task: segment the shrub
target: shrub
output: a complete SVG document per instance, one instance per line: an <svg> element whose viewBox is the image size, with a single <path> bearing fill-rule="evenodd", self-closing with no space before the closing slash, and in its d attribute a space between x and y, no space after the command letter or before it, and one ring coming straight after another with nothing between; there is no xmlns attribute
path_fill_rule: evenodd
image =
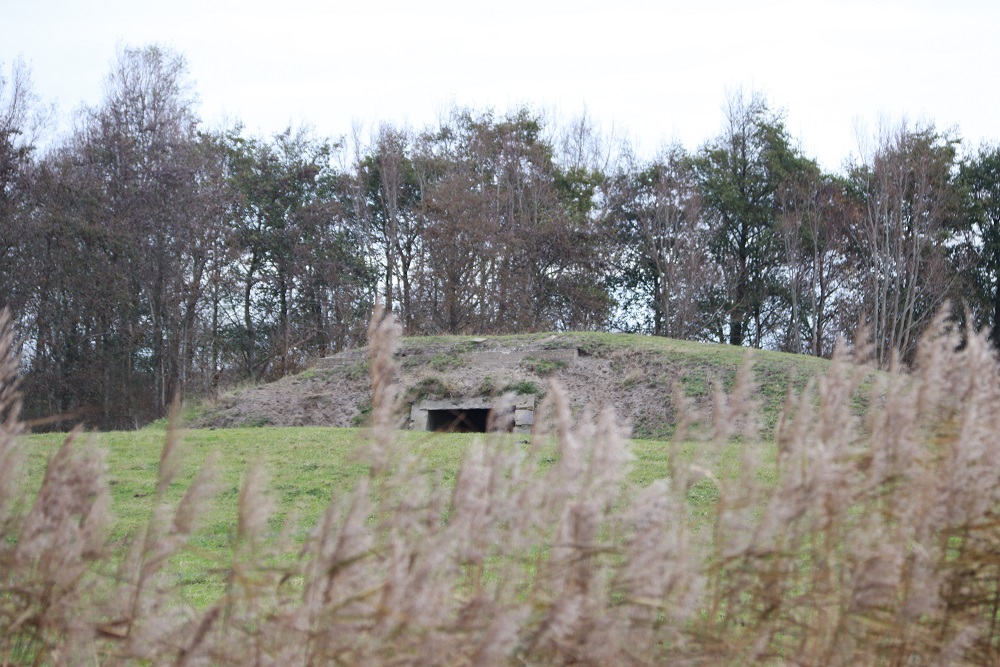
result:
<svg viewBox="0 0 1000 667"><path fill-rule="evenodd" d="M267 415L259 415L261 416L248 417L243 424L243 426L253 428L259 428L269 426L273 424L271 417Z"/></svg>
<svg viewBox="0 0 1000 667"><path fill-rule="evenodd" d="M463 359L459 356L449 353L439 352L433 356L430 360L426 362L429 367L438 371L446 371L450 369L461 367L464 363Z"/></svg>
<svg viewBox="0 0 1000 667"><path fill-rule="evenodd" d="M545 392L537 386L534 382L527 380L521 380L516 382L505 385L499 392L500 394L511 393L519 395L541 395Z"/></svg>
<svg viewBox="0 0 1000 667"><path fill-rule="evenodd" d="M544 377L550 375L567 367L567 362L557 359L549 359L530 357L531 356L522 358L520 365L535 374Z"/></svg>
<svg viewBox="0 0 1000 667"><path fill-rule="evenodd" d="M359 380L369 373L368 361L360 361L347 366L344 372L345 377L350 380Z"/></svg>
<svg viewBox="0 0 1000 667"><path fill-rule="evenodd" d="M352 418L351 423L353 427L362 427L368 424L372 410L371 398L366 398L359 404L357 413Z"/></svg>
<svg viewBox="0 0 1000 667"><path fill-rule="evenodd" d="M492 395L496 388L494 379L490 376L484 376L475 394L488 396Z"/></svg>
<svg viewBox="0 0 1000 667"><path fill-rule="evenodd" d="M676 444L705 436L702 447L672 449L672 476L639 489L627 486L628 448L608 412L594 422L574 421L558 387L548 395L543 413L552 413L556 453L552 461L541 436L524 447L512 439L485 440L468 450L453 486L442 485L395 437L398 389L392 385L395 324L377 317L371 327L372 428L360 453L370 472L348 494L336 496L303 545L267 537L272 506L263 469L252 467L239 493L239 515L225 593L205 608L187 608L165 576L170 556L183 550L211 488L211 473L201 473L175 508L158 502L146 529L132 540L123 559L104 542L108 497L100 454L70 438L54 458L34 502L19 484L18 398L9 326L0 330L0 502L0 654L5 662L83 663L459 665L764 664L995 664L1000 657L996 620L1000 607L1000 523L995 519L1000 499L1000 370L986 338L972 334L964 342L943 320L924 338L913 374L878 374L866 415L857 416L853 402L870 370L840 351L827 375L787 401L773 445L757 440L758 413L748 364L728 395L717 389L712 416L694 414L679 388ZM170 429L161 459L158 499L174 478L181 442ZM688 498L692 493L717 499L711 516L688 516Z"/></svg>
<svg viewBox="0 0 1000 667"><path fill-rule="evenodd" d="M434 376L430 377L425 377L410 387L406 393L406 398L408 402L419 401L429 397L446 398L455 394L455 390L441 378Z"/></svg>

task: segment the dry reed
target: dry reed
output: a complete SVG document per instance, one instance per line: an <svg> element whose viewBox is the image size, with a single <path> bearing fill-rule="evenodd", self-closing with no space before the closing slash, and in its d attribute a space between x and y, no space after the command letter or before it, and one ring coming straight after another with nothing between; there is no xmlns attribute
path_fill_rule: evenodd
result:
<svg viewBox="0 0 1000 667"><path fill-rule="evenodd" d="M108 495L101 453L72 433L53 460L33 501L19 482L17 363L8 318L0 325L0 664L369 665L708 665L745 663L803 665L917 665L996 664L1000 657L1000 517L1000 373L993 349L979 334L963 340L942 317L922 342L915 369L906 374L878 374L840 349L828 373L788 400L774 436L775 462L764 463L749 365L730 394L717 393L713 416L698 415L678 396L679 439L705 433L704 456L691 461L674 451L670 477L638 489L626 482L629 450L610 413L575 422L558 387L547 398L554 436L537 435L527 447L505 438L485 438L467 450L453 487L444 486L397 438L398 412L394 355L399 334L391 318L378 314L370 330L374 420L361 456L371 470L350 493L332 501L304 544L265 536L273 505L262 469L251 468L239 496L237 539L224 594L204 610L187 608L163 579L164 569L197 528L197 516L213 490L210 464L175 508L163 503L163 493L177 472L182 440L172 429L163 449L155 510L123 559L107 549ZM717 487L718 499L710 521L689 515L689 492L705 483ZM733 446L742 453L736 474L720 474L716 458ZM555 437L558 455L553 466L542 465L543 439ZM860 415L856 401L869 377L868 408Z"/></svg>

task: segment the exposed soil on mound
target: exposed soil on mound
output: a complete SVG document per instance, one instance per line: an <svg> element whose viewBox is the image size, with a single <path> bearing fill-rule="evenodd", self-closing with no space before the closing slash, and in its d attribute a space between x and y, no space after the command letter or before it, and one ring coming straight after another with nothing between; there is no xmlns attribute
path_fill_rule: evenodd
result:
<svg viewBox="0 0 1000 667"><path fill-rule="evenodd" d="M577 416L611 407L623 427L635 437L662 437L671 433L675 416L671 398L676 384L698 403L707 404L714 383L730 384L746 351L726 346L703 345L674 341L661 345L641 336L571 333L497 337L436 337L404 339L397 358L404 409L421 400L498 395L509 392L540 397L551 391L551 382L557 382L566 393L572 411ZM273 425L350 427L363 425L371 404L366 349L358 349L318 361L314 368L279 381L229 393L218 400L193 426L205 428ZM754 366L759 380L786 382L804 374L794 368L804 358L809 366L826 362L792 355L777 355L789 361ZM774 399L769 391L761 392L766 404L782 400L783 387Z"/></svg>

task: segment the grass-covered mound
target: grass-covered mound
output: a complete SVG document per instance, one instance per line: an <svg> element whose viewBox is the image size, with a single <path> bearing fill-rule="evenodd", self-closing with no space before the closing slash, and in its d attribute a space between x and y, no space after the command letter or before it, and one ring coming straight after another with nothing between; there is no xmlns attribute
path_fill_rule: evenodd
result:
<svg viewBox="0 0 1000 667"><path fill-rule="evenodd" d="M543 396L553 381L560 383L575 417L611 406L619 422L633 437L657 439L673 436L678 396L690 397L702 409L710 406L715 388L731 389L739 369L750 352L745 348L628 334L580 332L555 334L547 333L511 336L443 336L403 338L397 354L398 377L406 401L465 396L495 396L508 392ZM368 349L359 349L317 363L316 367L272 383L231 392L207 407L195 423L200 427L285 426L322 425L346 427L362 424L371 408L371 393L368 384ZM753 374L762 401L761 416L765 429L772 429L789 388L801 389L809 379L827 372L829 361L813 357L754 350ZM547 351L575 351L572 362L546 359Z"/></svg>

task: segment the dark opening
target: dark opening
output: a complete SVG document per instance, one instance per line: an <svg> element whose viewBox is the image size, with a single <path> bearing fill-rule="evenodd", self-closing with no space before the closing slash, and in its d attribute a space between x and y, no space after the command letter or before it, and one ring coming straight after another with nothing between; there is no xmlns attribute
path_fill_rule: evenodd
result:
<svg viewBox="0 0 1000 667"><path fill-rule="evenodd" d="M428 416L427 429L431 431L460 432L467 432L486 433L490 409L485 408L481 409L442 409L428 410Z"/></svg>

